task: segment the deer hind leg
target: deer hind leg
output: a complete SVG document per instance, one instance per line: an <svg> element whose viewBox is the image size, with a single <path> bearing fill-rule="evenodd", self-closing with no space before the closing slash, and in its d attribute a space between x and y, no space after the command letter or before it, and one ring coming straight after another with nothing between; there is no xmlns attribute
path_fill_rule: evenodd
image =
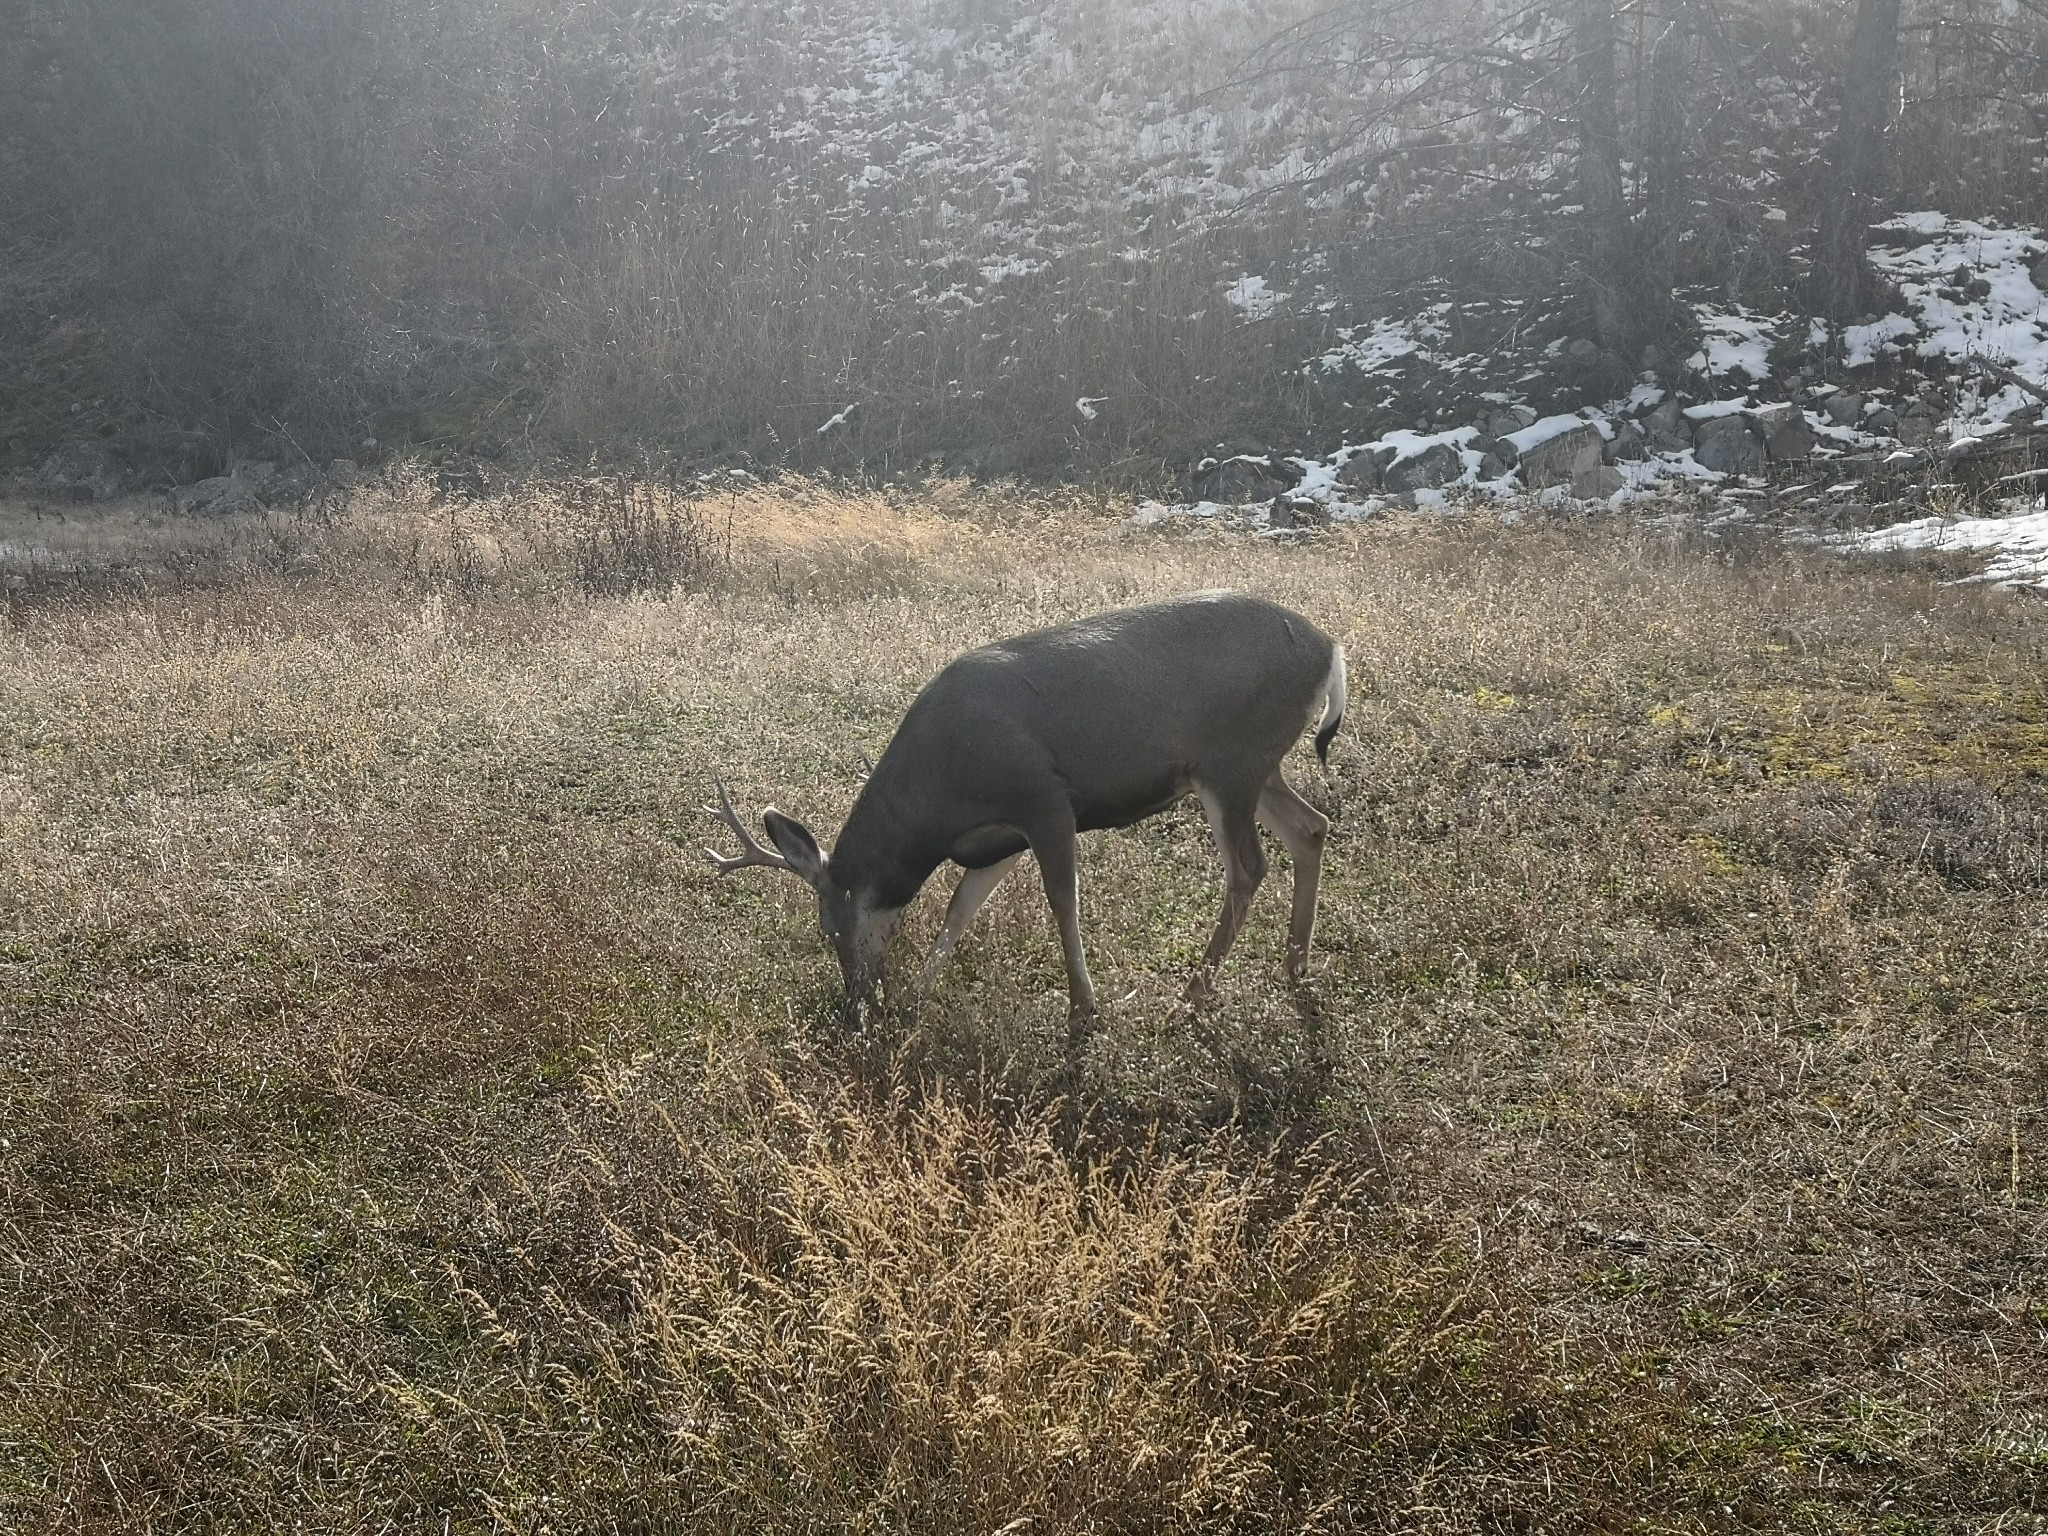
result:
<svg viewBox="0 0 2048 1536"><path fill-rule="evenodd" d="M1321 863L1329 826L1328 819L1298 796L1277 767L1260 793L1257 814L1285 845L1293 862L1293 893L1286 968L1290 977L1299 980L1305 972L1316 919Z"/></svg>
<svg viewBox="0 0 2048 1536"><path fill-rule="evenodd" d="M1076 827L1071 809L1063 806L1058 813L1027 832L1031 849L1039 865L1048 901L1058 927L1067 973L1070 997L1069 1030L1073 1036L1097 1011L1080 932Z"/></svg>
<svg viewBox="0 0 2048 1536"><path fill-rule="evenodd" d="M1206 996L1216 971L1228 953L1240 931L1251 902L1266 872L1266 861L1258 833L1256 813L1257 798L1197 785L1197 792L1225 865L1225 894L1221 914L1199 970L1188 986L1191 999Z"/></svg>
<svg viewBox="0 0 2048 1536"><path fill-rule="evenodd" d="M1019 852L982 868L964 871L949 904L942 929L917 979L916 989L919 994L928 991L952 951L973 921L982 906L1012 870L1021 857Z"/></svg>

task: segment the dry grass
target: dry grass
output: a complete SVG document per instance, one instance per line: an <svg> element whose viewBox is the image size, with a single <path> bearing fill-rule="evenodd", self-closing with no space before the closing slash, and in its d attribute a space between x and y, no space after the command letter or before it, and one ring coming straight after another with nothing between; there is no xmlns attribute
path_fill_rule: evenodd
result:
<svg viewBox="0 0 2048 1536"><path fill-rule="evenodd" d="M1816 556L1729 554L1608 525L1389 524L1304 547L1129 535L1078 502L953 486L890 495L762 486L658 507L696 554L663 575L624 534L622 596L590 563L609 494L545 488L451 506L403 474L326 512L278 519L198 560L16 586L0 643L0 1528L30 1530L1573 1530L2038 1531L2048 1494L2041 966L2048 943L2048 620L2034 603ZM1107 1014L1077 1083L1062 1070L1064 997L1055 947L1029 880L1003 890L925 1009L848 1040L832 1024L833 969L794 882L713 878L696 853L709 774L831 826L922 679L973 641L1114 603L1227 581L1292 601L1344 637L1358 681L1331 773L1299 776L1337 819L1313 983L1297 993L1278 980L1284 901L1267 892L1208 1012L1173 1002L1210 921L1219 877L1198 816L1177 813L1084 847L1084 916ZM126 560L118 531L78 527L83 568Z"/></svg>

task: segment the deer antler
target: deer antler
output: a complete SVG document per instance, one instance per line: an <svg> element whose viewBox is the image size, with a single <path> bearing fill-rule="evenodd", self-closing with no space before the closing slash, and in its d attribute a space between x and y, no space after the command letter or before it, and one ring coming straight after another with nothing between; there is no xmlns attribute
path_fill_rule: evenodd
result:
<svg viewBox="0 0 2048 1536"><path fill-rule="evenodd" d="M755 839L735 810L723 780L715 777L721 803L720 807L704 806L704 810L720 819L737 835L743 846L743 853L729 857L708 846L703 850L722 875L741 868L756 866L769 867L799 873L789 860L765 847Z"/></svg>

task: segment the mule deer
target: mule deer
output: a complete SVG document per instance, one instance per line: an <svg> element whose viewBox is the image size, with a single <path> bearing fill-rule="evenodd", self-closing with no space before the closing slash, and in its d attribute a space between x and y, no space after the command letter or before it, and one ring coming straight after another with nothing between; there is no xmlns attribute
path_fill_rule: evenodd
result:
<svg viewBox="0 0 2048 1536"><path fill-rule="evenodd" d="M1096 1010L1080 932L1075 836L1080 832L1125 826L1164 811L1192 792L1202 804L1226 866L1223 910L1191 988L1198 995L1230 949L1267 867L1256 822L1272 828L1294 859L1294 887L1286 965L1296 979L1306 970L1328 821L1286 784L1280 761L1321 711L1314 747L1323 760L1346 710L1342 648L1304 617L1264 599L1234 592L1203 592L1102 614L984 646L953 659L920 693L870 774L828 857L806 826L770 806L762 815L774 852L755 841L720 781L717 815L739 837L743 852L730 856L705 850L721 873L754 866L788 869L818 891L821 929L837 953L853 1015L871 991L902 913L938 865L950 859L965 869L917 985L927 987L981 907L1027 849L1035 854L1062 943L1070 995L1069 1028L1079 1028Z"/></svg>

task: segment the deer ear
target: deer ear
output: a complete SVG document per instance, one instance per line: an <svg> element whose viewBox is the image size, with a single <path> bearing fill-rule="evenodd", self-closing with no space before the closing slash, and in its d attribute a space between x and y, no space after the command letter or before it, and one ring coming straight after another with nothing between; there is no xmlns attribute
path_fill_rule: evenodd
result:
<svg viewBox="0 0 2048 1536"><path fill-rule="evenodd" d="M771 841L800 877L815 888L822 888L826 876L825 857L812 833L801 823L770 806L765 810L763 819Z"/></svg>

